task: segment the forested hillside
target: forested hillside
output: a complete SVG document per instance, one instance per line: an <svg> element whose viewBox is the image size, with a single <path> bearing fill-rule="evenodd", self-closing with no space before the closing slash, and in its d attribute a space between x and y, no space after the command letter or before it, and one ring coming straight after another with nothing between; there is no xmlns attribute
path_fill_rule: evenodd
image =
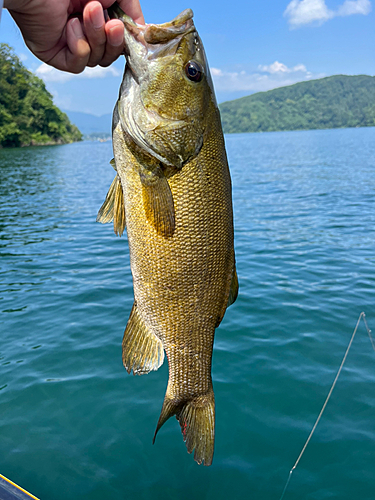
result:
<svg viewBox="0 0 375 500"><path fill-rule="evenodd" d="M46 90L44 82L26 69L12 50L7 44L0 44L0 147L15 147L33 145L69 143L74 141L81 140L81 134L77 127L71 124L67 116L54 105L51 94Z"/></svg>
<svg viewBox="0 0 375 500"><path fill-rule="evenodd" d="M375 126L375 77L367 76L348 76L338 75L317 80L307 81L265 92L258 93L239 99L219 104L223 126L224 133L256 132L289 130L319 129Z"/></svg>

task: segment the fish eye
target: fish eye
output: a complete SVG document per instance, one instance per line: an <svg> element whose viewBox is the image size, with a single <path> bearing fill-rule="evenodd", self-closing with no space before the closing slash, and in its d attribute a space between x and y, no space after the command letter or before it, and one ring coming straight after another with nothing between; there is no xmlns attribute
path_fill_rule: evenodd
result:
<svg viewBox="0 0 375 500"><path fill-rule="evenodd" d="M200 82L202 78L203 74L202 68L201 67L197 62L193 61L189 61L186 65L185 67L185 71L186 75L189 79L190 80L194 82Z"/></svg>

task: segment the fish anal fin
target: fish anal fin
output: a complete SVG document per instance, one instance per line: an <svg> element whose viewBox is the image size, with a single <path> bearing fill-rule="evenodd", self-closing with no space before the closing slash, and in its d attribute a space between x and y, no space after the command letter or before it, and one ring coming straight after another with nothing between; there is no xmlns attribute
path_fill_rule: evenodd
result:
<svg viewBox="0 0 375 500"><path fill-rule="evenodd" d="M230 287L230 291L228 299L227 306L228 307L233 304L236 300L238 295L239 286L237 273L236 271L236 267L234 266L231 283Z"/></svg>
<svg viewBox="0 0 375 500"><path fill-rule="evenodd" d="M116 234L122 236L126 223L125 210L122 186L119 176L117 174L109 189L105 200L98 212L96 221L102 223L114 222L114 230Z"/></svg>
<svg viewBox="0 0 375 500"><path fill-rule="evenodd" d="M194 459L199 465L203 463L204 465L208 466L212 464L214 448L215 426L215 406L213 389L211 389L208 393L196 396L184 402L179 401L177 402L168 397L168 390L165 398L155 434L153 442L155 442L156 435L158 431L162 426L171 416L175 415L180 424L181 429L188 453L192 453L194 449Z"/></svg>
<svg viewBox="0 0 375 500"><path fill-rule="evenodd" d="M164 349L161 340L146 326L139 313L136 303L134 303L125 331L122 344L122 357L124 366L128 372L140 375L149 373L150 371L157 370L163 364L164 358Z"/></svg>
<svg viewBox="0 0 375 500"><path fill-rule="evenodd" d="M147 220L151 223L157 232L159 234L165 237L169 237L173 235L175 228L175 214L173 196L168 181L163 174L159 176L154 175L151 181L145 179L143 175L141 176L143 195L143 202Z"/></svg>

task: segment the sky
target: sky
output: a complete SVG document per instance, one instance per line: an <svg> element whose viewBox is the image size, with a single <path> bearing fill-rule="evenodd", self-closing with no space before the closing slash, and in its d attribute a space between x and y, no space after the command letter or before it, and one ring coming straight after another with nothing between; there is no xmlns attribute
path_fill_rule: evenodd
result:
<svg viewBox="0 0 375 500"><path fill-rule="evenodd" d="M338 74L354 75L359 74L375 75L375 0L234 0L227 2L215 0L140 0L146 21L150 23L161 23L169 21L186 8L192 8L196 27L204 44L214 82L218 103L254 93L307 80ZM64 110L79 111L99 116L111 112L117 98L125 61L122 56L108 68L88 68L78 76L58 71L40 62L27 48L17 27L5 9L0 26L0 42L4 42L13 47L25 66L45 81L47 88L54 97L55 104Z"/></svg>

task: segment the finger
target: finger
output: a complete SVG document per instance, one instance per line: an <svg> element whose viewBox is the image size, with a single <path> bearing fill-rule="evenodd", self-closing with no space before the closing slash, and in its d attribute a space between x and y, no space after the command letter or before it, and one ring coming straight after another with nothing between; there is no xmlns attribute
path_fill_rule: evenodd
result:
<svg viewBox="0 0 375 500"><path fill-rule="evenodd" d="M105 28L107 40L106 48L105 53L100 63L101 66L109 66L113 62L123 53L124 45L124 26L122 22L118 20L112 20L107 22Z"/></svg>
<svg viewBox="0 0 375 500"><path fill-rule="evenodd" d="M118 0L118 3L121 9L137 23L140 24L145 24L144 16L143 15L139 0Z"/></svg>
<svg viewBox="0 0 375 500"><path fill-rule="evenodd" d="M85 68L89 59L91 50L83 31L80 20L77 18L73 18L68 21L66 28L66 33L67 47L61 50L50 63L51 64L59 69L75 73L81 73Z"/></svg>
<svg viewBox="0 0 375 500"><path fill-rule="evenodd" d="M85 33L91 49L90 57L87 66L96 66L102 60L106 47L106 36L104 15L102 5L97 1L91 1L85 8L83 12L83 20Z"/></svg>

